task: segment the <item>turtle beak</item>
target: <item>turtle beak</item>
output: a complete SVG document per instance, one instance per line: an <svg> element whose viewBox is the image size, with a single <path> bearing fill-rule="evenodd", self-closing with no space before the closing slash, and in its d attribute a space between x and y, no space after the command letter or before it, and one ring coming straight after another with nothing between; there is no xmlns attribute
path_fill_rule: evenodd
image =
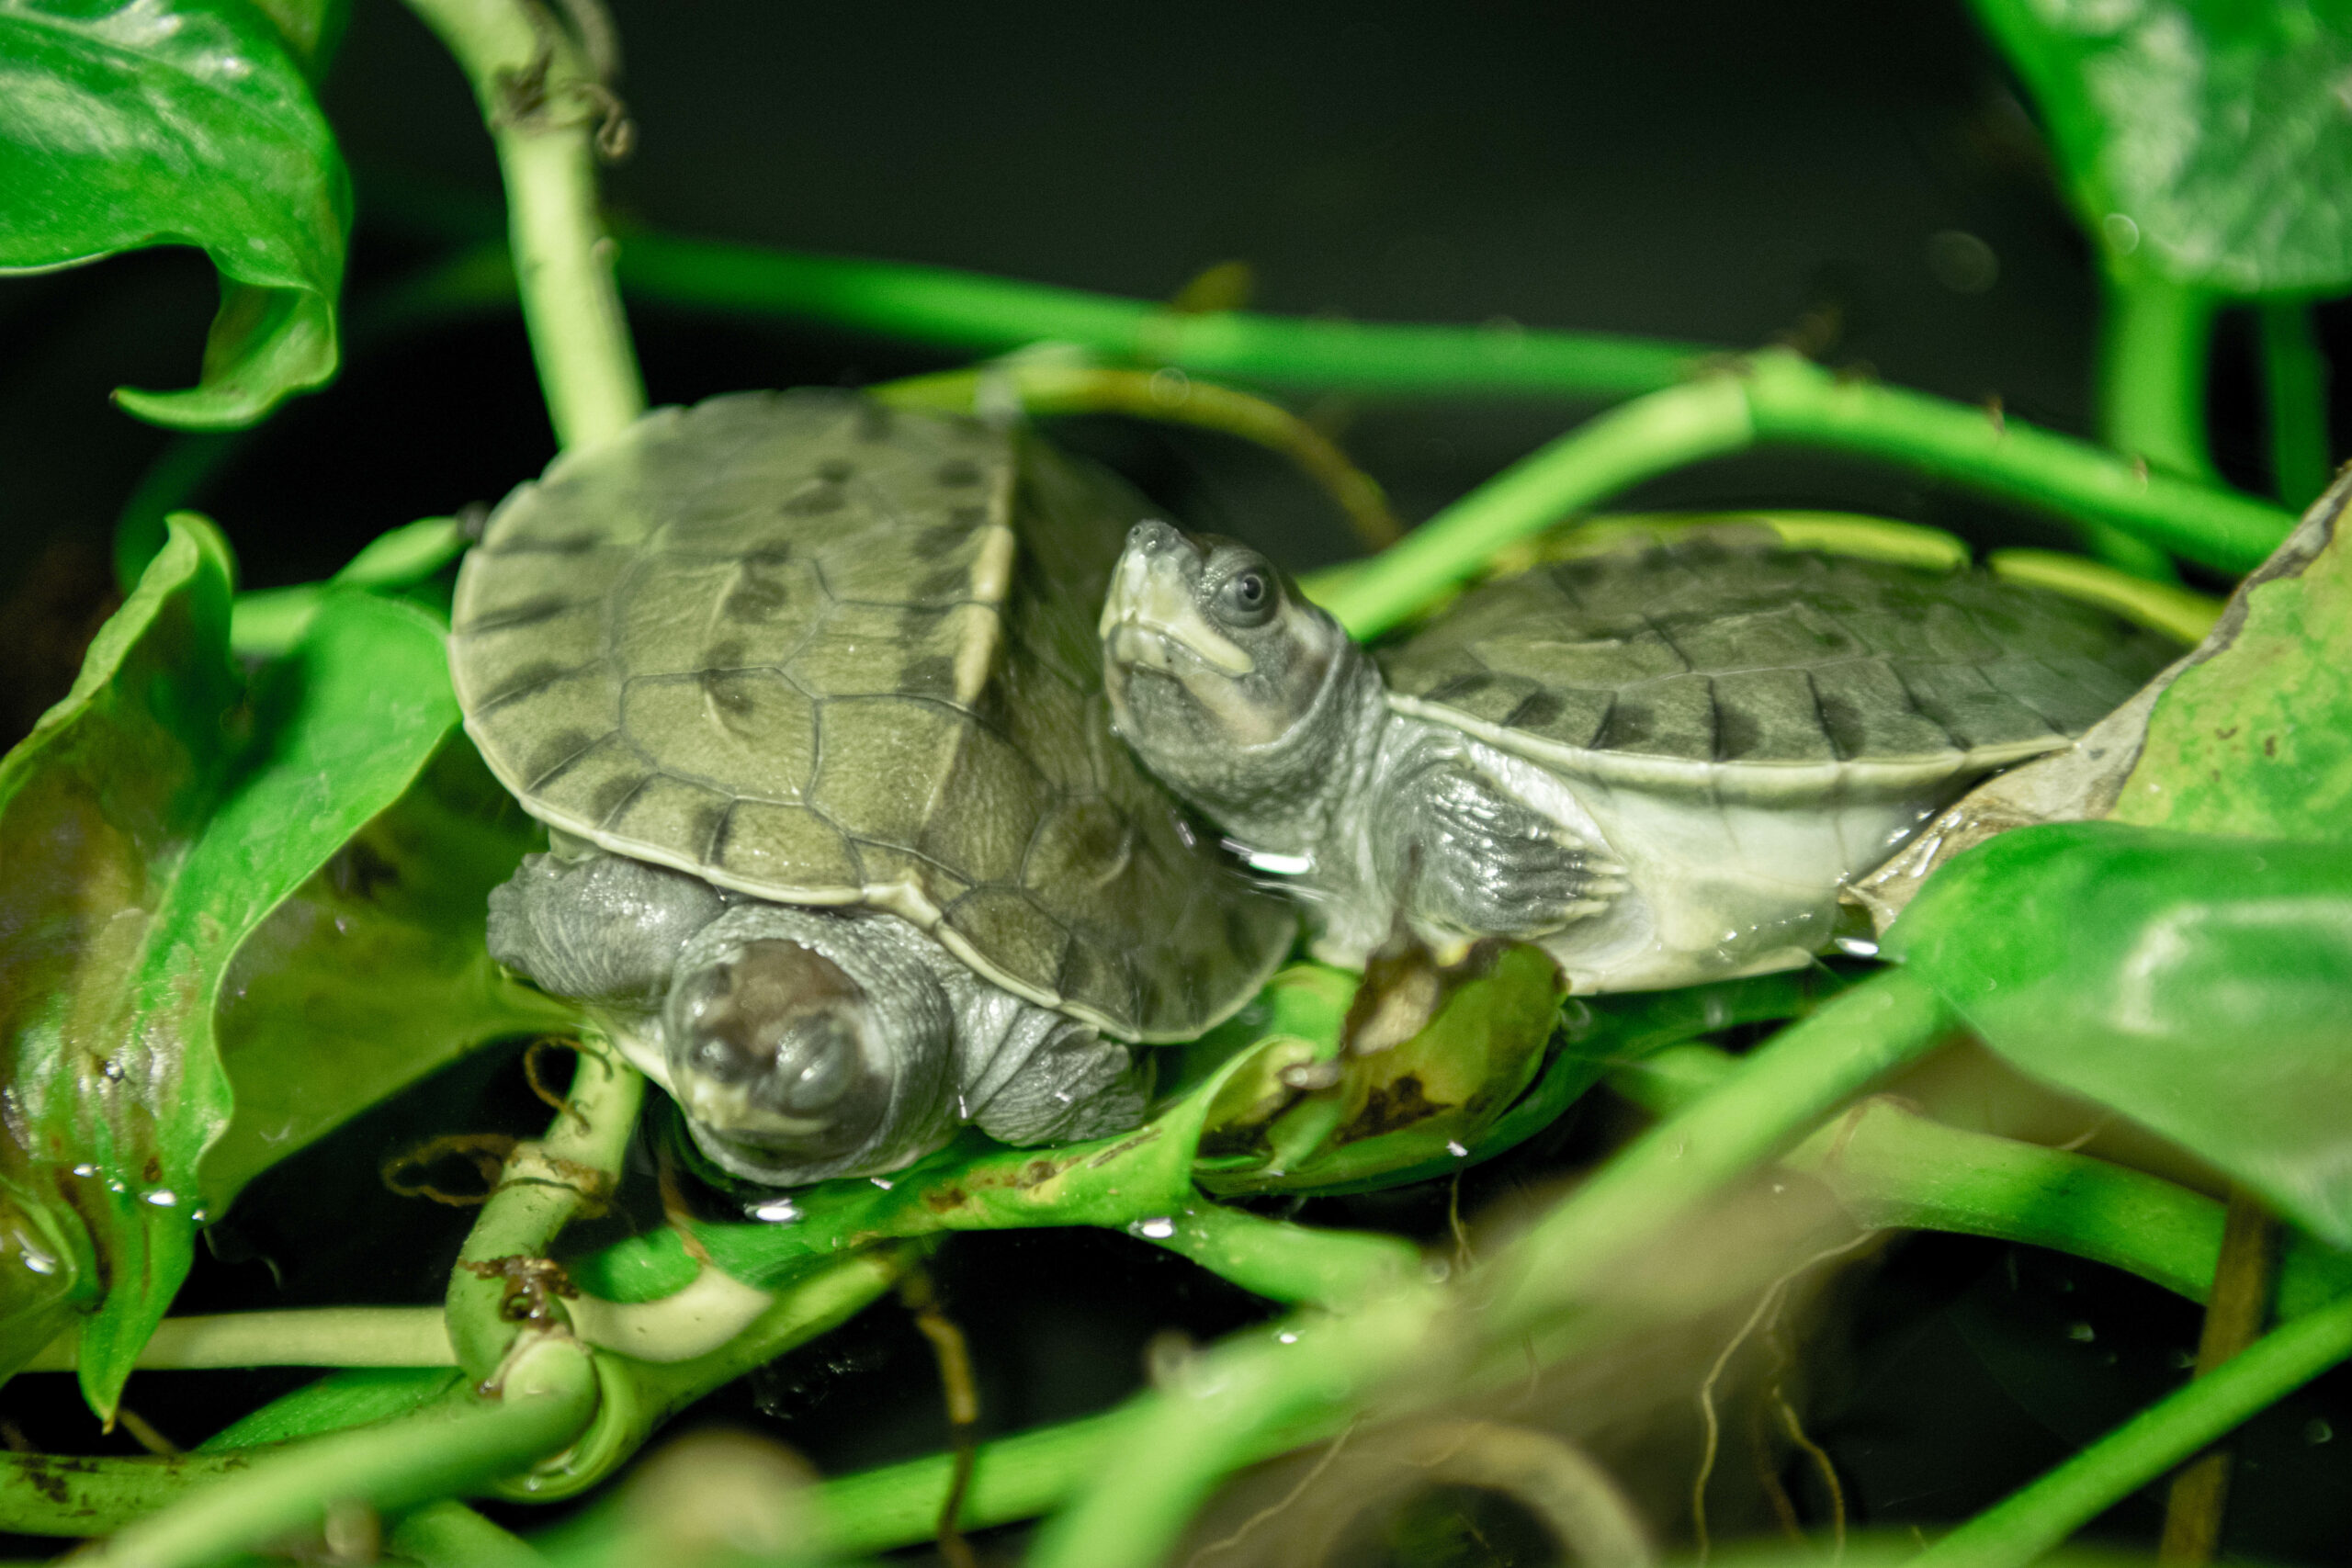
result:
<svg viewBox="0 0 2352 1568"><path fill-rule="evenodd" d="M1250 674L1256 667L1251 656L1212 626L1198 607L1196 592L1205 561L1204 552L1181 532L1164 522L1149 520L1135 525L1115 570L1098 627L1107 662L1115 668L1149 670L1181 678L1203 666L1225 677L1237 678Z"/></svg>

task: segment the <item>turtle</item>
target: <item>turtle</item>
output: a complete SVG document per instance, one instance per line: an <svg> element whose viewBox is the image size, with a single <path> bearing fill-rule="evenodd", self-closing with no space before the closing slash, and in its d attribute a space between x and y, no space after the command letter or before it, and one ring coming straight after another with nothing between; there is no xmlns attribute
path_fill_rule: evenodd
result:
<svg viewBox="0 0 2352 1568"><path fill-rule="evenodd" d="M1839 920L1841 887L1885 860L1929 817L1989 772L2069 743L2169 660L2176 649L2091 606L1965 569L1943 570L1790 547L1755 524L1717 524L1534 566L1477 585L1408 637L1367 652L1254 548L1147 518L1132 530L1099 624L1115 727L1153 772L1217 824L1255 869L1291 886L1308 913L1317 957L1354 967L1401 928L1443 953L1487 936L1534 941L1553 954L1574 992L1660 989L1804 965L1832 943L1866 950Z"/></svg>
<svg viewBox="0 0 2352 1568"><path fill-rule="evenodd" d="M1132 1127L1145 1110L1148 1066L1129 1045L1193 1039L1241 1007L1294 943L1296 915L1143 773L1110 731L1093 617L1124 536L1150 508L1122 481L1025 432L894 407L847 390L736 393L647 414L608 441L562 456L500 503L458 574L448 648L466 727L488 765L550 837L491 898L488 942L499 963L590 1010L624 1055L670 1092L701 1153L724 1172L769 1188L889 1172L940 1146L966 1122L1013 1144L1072 1141Z"/></svg>

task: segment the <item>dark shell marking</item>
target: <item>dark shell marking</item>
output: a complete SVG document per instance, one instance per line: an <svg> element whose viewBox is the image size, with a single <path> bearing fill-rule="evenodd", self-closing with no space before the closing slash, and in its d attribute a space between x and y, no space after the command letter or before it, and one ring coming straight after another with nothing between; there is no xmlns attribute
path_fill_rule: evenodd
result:
<svg viewBox="0 0 2352 1568"><path fill-rule="evenodd" d="M736 395L649 416L618 440L556 464L502 504L461 573L454 612L452 667L470 729L493 770L540 818L612 849L783 902L876 905L923 923L991 979L1131 1039L1186 1039L1238 1007L1289 946L1294 917L1178 820L1178 809L1109 734L1093 621L1124 536L1145 504L1114 479L973 423L877 407L848 393Z"/></svg>
<svg viewBox="0 0 2352 1568"><path fill-rule="evenodd" d="M1787 549L1713 546L1638 549L1550 564L1476 588L1429 629L1380 657L1392 693L1408 710L1454 719L1506 747L1567 769L1636 770L1646 782L1704 788L1822 784L1845 773L1925 778L2061 745L2120 704L2171 656L2160 641L2086 606L1969 571L1943 572Z"/></svg>

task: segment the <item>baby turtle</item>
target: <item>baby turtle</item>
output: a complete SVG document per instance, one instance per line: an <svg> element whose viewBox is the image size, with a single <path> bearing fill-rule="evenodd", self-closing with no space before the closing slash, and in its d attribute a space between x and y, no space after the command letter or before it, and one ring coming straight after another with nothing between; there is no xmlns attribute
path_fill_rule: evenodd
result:
<svg viewBox="0 0 2352 1568"><path fill-rule="evenodd" d="M1094 616L1124 535L1148 506L1113 476L978 422L895 411L847 392L739 394L649 414L612 441L562 457L503 501L458 574L451 665L468 728L491 767L552 837L491 900L491 951L549 991L592 1004L625 1054L675 1097L702 1151L736 1175L777 1185L896 1169L939 1145L966 1120L1014 1144L1097 1136L1139 1120L1148 1085L1123 1042L1189 1040L1240 1007L1288 949L1295 922L1144 775L1109 731Z"/></svg>
<svg viewBox="0 0 2352 1568"><path fill-rule="evenodd" d="M1317 927L1317 955L1355 966L1402 921L1442 951L1489 933L1540 941L1579 992L1658 988L1799 966L1832 941L1841 886L1888 858L1925 819L1986 773L2067 743L2134 691L2170 657L2159 641L2076 603L1968 571L1937 571L1789 549L1754 526L1703 529L1683 540L1552 562L1476 588L1409 640L1368 655L1252 549L1148 521L1134 528L1101 620L1116 728L1163 780L1216 820L1256 868L1290 883Z"/></svg>

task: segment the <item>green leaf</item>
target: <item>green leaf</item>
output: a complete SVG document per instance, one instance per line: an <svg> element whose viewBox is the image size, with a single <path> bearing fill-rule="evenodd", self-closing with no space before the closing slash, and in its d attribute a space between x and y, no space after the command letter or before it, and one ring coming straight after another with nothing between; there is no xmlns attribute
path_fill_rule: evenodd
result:
<svg viewBox="0 0 2352 1568"><path fill-rule="evenodd" d="M1257 1051L1248 1070L1232 1074L1208 1115L1197 1168L1202 1184L1214 1193L1311 1190L1368 1183L1441 1160L1459 1164L1485 1132L1535 1078L1565 991L1557 965L1539 949L1521 943L1487 942L1451 970L1413 964L1396 974L1377 955L1364 980L1367 993L1382 986L1414 998L1405 1040L1379 1037L1381 998L1360 998L1350 1010L1350 1048L1335 1058L1319 1042L1298 1038L1290 1047ZM1318 1087L1296 1069L1328 1059L1332 1080Z"/></svg>
<svg viewBox="0 0 2352 1568"><path fill-rule="evenodd" d="M539 840L536 826L491 775L463 734L452 734L401 798L369 822L269 916L238 952L222 988L215 1031L236 1107L230 1126L201 1158L199 1189L207 1211L218 1215L250 1179L365 1110L480 1045L505 1036L578 1028L572 1008L506 976L488 956L484 933L488 895Z"/></svg>
<svg viewBox="0 0 2352 1568"><path fill-rule="evenodd" d="M1926 978L1996 1051L2028 1074L2116 1110L2211 1162L2329 1243L2352 1247L2352 847L2206 837L2100 822L2030 827L2001 835L1959 857L1934 875L1887 935L1883 949Z"/></svg>
<svg viewBox="0 0 2352 1568"><path fill-rule="evenodd" d="M0 830L11 851L0 872L0 926L12 933L0 976L0 1043L15 1099L0 1168L67 1237L79 1289L97 1292L82 1336L81 1379L91 1405L109 1416L131 1362L184 1277L200 1218L198 1159L229 1120L231 1088L216 1051L213 1013L225 969L249 933L357 829L401 795L457 718L435 624L420 611L353 592L333 597L291 654L244 687L225 657L232 565L210 525L183 513L135 592L96 640L74 691L0 766Z"/></svg>
<svg viewBox="0 0 2352 1568"><path fill-rule="evenodd" d="M2198 832L2335 841L2352 840L2352 547L2346 543L2340 513L2331 507L2302 525L2286 547L2246 583L2199 662L2183 671L2156 702L2134 765L2109 813L2114 820Z"/></svg>
<svg viewBox="0 0 2352 1568"><path fill-rule="evenodd" d="M2241 296L2335 293L2352 285L2352 124L2339 95L2352 66L2352 7L2343 0L2275 6L2232 0L1974 0L1976 10L2033 96L2081 217L2121 271L2144 266L2177 282Z"/></svg>
<svg viewBox="0 0 2352 1568"><path fill-rule="evenodd" d="M197 388L174 393L118 389L117 400L137 416L183 428L213 429L252 423L287 395L325 383L337 367L336 305L351 211L348 177L302 69L272 16L317 49L326 39L332 10L307 0L263 8L243 0L0 0L0 270L48 270L156 243L193 243L206 250L220 276L221 293Z"/></svg>
<svg viewBox="0 0 2352 1568"><path fill-rule="evenodd" d="M291 53L300 62L313 85L322 81L348 20L348 0L249 0L252 5L268 18Z"/></svg>

